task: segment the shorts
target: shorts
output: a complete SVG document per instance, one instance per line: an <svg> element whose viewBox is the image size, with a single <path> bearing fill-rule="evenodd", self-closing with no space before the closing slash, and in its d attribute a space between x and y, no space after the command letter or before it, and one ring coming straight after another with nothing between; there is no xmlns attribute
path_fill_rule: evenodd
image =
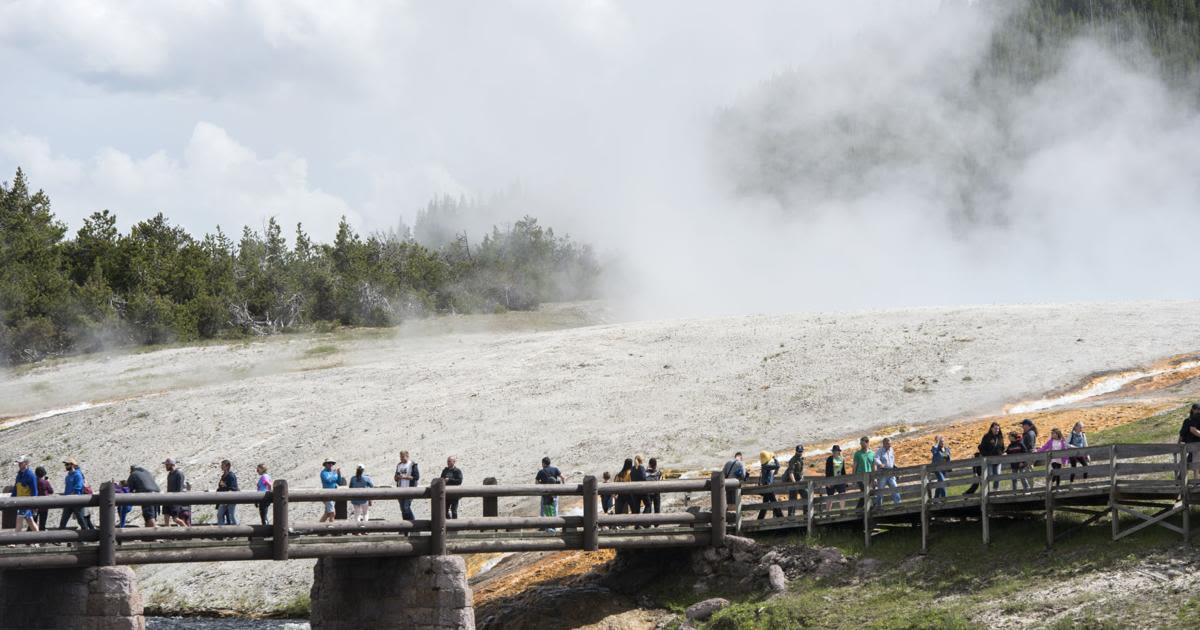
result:
<svg viewBox="0 0 1200 630"><path fill-rule="evenodd" d="M151 520L156 519L160 512L160 506L154 505L146 505L141 507L141 511L143 518Z"/></svg>
<svg viewBox="0 0 1200 630"><path fill-rule="evenodd" d="M180 516L181 506L173 505L166 505L162 507L162 513L167 516L175 517Z"/></svg>
<svg viewBox="0 0 1200 630"><path fill-rule="evenodd" d="M328 500L323 502L324 508L324 513L335 513L334 501Z"/></svg>
<svg viewBox="0 0 1200 630"><path fill-rule="evenodd" d="M18 509L17 512L17 518L27 518L31 519L34 518L34 510L30 509Z"/></svg>

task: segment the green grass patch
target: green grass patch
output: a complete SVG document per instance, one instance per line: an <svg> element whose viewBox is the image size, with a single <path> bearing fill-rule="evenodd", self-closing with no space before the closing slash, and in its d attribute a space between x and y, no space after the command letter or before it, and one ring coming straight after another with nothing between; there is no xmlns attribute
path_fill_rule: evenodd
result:
<svg viewBox="0 0 1200 630"><path fill-rule="evenodd" d="M1118 443L1176 443L1181 425L1188 414L1191 405L1185 405L1130 423L1089 434L1089 445L1100 445Z"/></svg>
<svg viewBox="0 0 1200 630"><path fill-rule="evenodd" d="M304 355L307 357L315 357L324 356L336 353L338 349L337 345L327 344L322 344L309 348L304 351Z"/></svg>

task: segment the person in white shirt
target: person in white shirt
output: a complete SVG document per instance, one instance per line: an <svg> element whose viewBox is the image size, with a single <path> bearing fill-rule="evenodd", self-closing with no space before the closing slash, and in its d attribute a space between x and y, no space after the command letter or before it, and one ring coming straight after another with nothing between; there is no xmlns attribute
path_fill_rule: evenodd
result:
<svg viewBox="0 0 1200 630"><path fill-rule="evenodd" d="M405 450L399 453L400 460L395 469L394 481L396 482L396 487L417 487L420 475L417 463L409 459L409 452ZM402 513L402 519L410 521L416 520L411 507L413 499L400 499L399 502Z"/></svg>
<svg viewBox="0 0 1200 630"><path fill-rule="evenodd" d="M896 468L894 451L889 438L883 438L880 448L876 451L875 464L877 469L892 469ZM879 485L880 489L887 487L898 488L897 477L885 477L879 481ZM899 492L893 492L892 497L893 503L898 504L901 502L901 496ZM882 501L882 496L875 496L875 504L880 505Z"/></svg>

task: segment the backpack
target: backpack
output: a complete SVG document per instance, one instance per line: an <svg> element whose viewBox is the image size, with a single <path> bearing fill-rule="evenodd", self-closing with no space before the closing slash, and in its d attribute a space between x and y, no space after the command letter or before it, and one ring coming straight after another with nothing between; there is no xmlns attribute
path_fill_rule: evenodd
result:
<svg viewBox="0 0 1200 630"><path fill-rule="evenodd" d="M728 479L733 478L741 478L736 475L739 463L736 459L726 463L722 471L724 478Z"/></svg>

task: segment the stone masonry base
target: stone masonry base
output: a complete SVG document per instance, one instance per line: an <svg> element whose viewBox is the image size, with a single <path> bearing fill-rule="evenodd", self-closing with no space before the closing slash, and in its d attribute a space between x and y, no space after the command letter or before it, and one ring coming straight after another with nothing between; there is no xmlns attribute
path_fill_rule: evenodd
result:
<svg viewBox="0 0 1200 630"><path fill-rule="evenodd" d="M143 603L133 571L128 566L69 569L16 570L0 571L0 630L144 630Z"/></svg>
<svg viewBox="0 0 1200 630"><path fill-rule="evenodd" d="M472 592L467 582L465 562L458 556L424 557L322 558L315 565L311 599L310 623L313 630L406 629L473 630L475 626Z"/></svg>

